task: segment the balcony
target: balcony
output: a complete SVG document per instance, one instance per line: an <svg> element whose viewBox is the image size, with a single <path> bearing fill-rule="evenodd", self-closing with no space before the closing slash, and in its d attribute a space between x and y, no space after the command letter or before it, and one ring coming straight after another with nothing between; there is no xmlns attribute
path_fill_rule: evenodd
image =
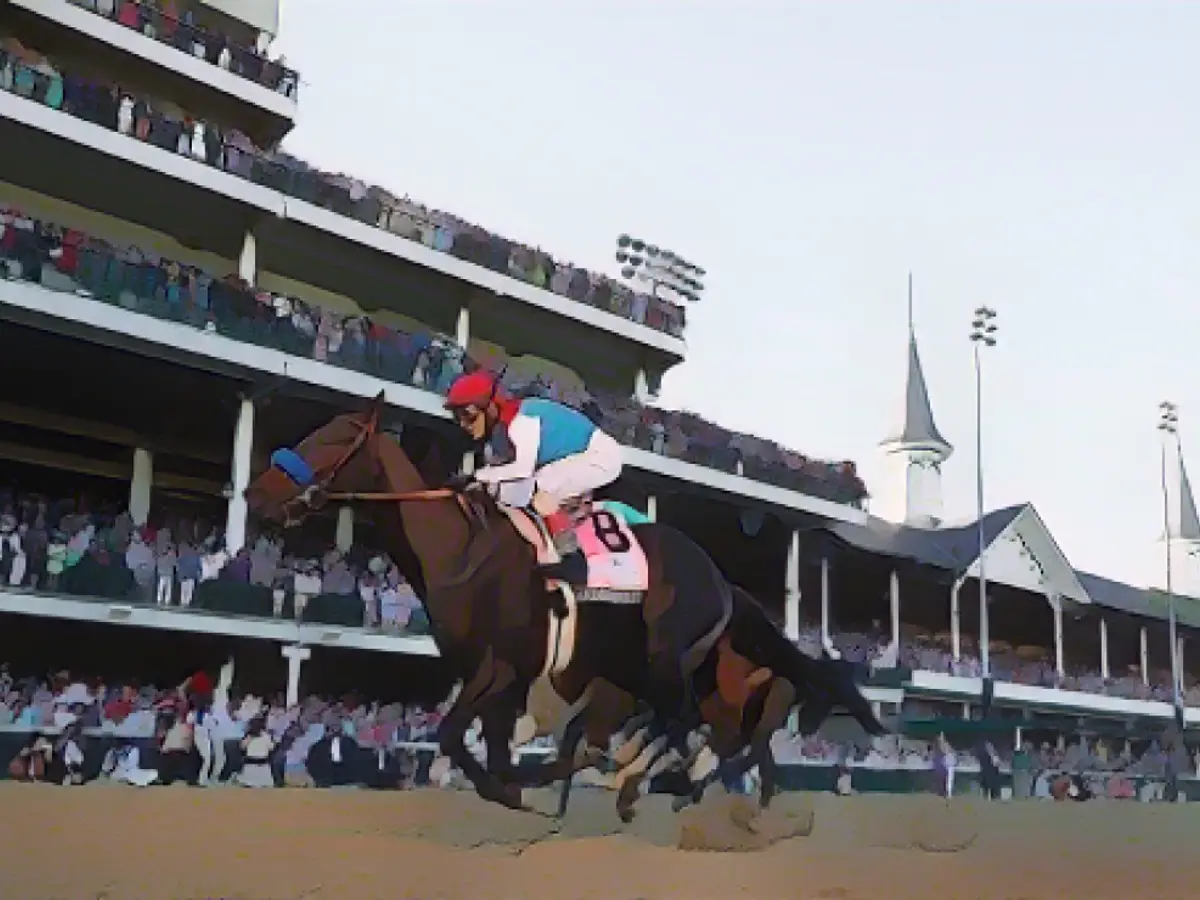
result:
<svg viewBox="0 0 1200 900"><path fill-rule="evenodd" d="M607 360L633 358L653 376L683 359L684 309L672 302L648 296L457 219L343 177L322 173L287 155L260 151L244 134L190 118L184 120L108 85L72 76L29 51L0 58L0 86L11 93L0 97L0 113L8 120L0 148L6 178L22 186L127 218L176 236L188 244L235 256L246 230L256 230L261 267L332 289L323 279L372 270L356 284L355 296L388 294L385 286L401 279L426 293L446 295L452 285L486 310L497 298L516 298L551 318L572 319L591 328L582 345L623 345ZM175 216L173 208L189 207L188 217ZM353 257L363 264L346 266Z"/></svg>
<svg viewBox="0 0 1200 900"><path fill-rule="evenodd" d="M151 5L127 0L11 0L1 18L9 29L53 56L88 60L90 70L98 68L117 81L153 84L160 95L185 107L204 108L228 124L236 124L264 145L275 145L295 124L299 79L297 73L227 35L202 28L188 11L180 20Z"/></svg>

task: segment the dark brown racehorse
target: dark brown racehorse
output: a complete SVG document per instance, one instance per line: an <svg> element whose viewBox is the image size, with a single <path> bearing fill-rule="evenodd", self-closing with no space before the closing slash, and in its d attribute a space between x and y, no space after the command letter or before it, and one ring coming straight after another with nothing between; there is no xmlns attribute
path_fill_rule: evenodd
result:
<svg viewBox="0 0 1200 900"><path fill-rule="evenodd" d="M261 475L245 492L251 508L264 516L295 523L330 495L374 502L390 512L381 521L395 546L409 546L420 563L423 597L439 650L461 676L464 685L440 730L441 750L469 777L482 797L516 808L521 806L519 784L549 784L596 760L593 753L577 759L572 745L556 761L530 773L515 770L509 750L515 723L556 645L551 642L554 600L537 569L534 550L506 516L486 501L477 507L447 490L430 490L395 438L378 430L380 398L365 413L340 415L305 439L294 450L308 470L303 484L276 465ZM739 768L769 765L769 739L797 698L805 700L801 718L818 725L835 705L846 707L871 731L883 730L853 683L790 645L753 599L729 585L704 551L675 528L653 524L633 527L650 563L650 589L640 606L585 602L577 606L574 651L570 664L550 679L566 703L577 704L594 681L601 678L649 704L660 726L677 725L674 740L707 718L717 735L720 754ZM477 716L481 720L489 757L486 770L465 750L464 733ZM692 678L700 686L693 718L687 718ZM737 685L742 675L754 683L747 690ZM753 679L760 670L771 677Z"/></svg>
<svg viewBox="0 0 1200 900"><path fill-rule="evenodd" d="M382 395L363 413L339 415L293 448L310 473L303 484L274 464L245 490L250 510L279 521L296 523L329 496L375 501L390 512L382 520L392 542L405 542L420 563L425 605L439 652L462 677L463 687L440 729L440 749L470 779L482 797L518 809L522 803L509 748L516 720L525 705L530 685L542 674L555 647L551 642L554 599L538 571L533 547L491 503L480 503L481 512L450 491L429 488L394 437L378 429ZM689 678L711 651L732 613L732 590L708 555L681 533L664 525L646 525L635 528L649 563L650 585L641 607L599 603L581 603L577 610L575 658L555 685L570 704L578 700L594 677L604 677L650 705L661 720L675 722L688 707ZM489 756L486 770L465 748L464 734L475 719L480 718ZM647 637L640 645L629 638L631 624ZM572 678L572 668L587 674Z"/></svg>

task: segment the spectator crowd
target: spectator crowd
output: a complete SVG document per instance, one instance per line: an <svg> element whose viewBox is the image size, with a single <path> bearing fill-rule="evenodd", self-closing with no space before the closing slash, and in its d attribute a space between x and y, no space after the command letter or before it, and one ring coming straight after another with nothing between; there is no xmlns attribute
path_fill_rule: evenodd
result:
<svg viewBox="0 0 1200 900"><path fill-rule="evenodd" d="M75 293L128 310L165 319L442 394L467 365L478 364L499 371L505 359L467 360L463 349L448 338L428 333L409 334L366 316L344 316L291 297L254 290L236 277L217 277L198 268L167 260L146 249L113 245L80 232L35 219L16 209L0 210L0 275L37 283L49 289ZM557 380L546 374L513 372L505 377L513 388L524 393L551 396L584 409L618 440L641 449L751 478L835 502L857 504L866 497L866 489L852 462L833 463L811 459L768 440L729 431L694 414L645 406L632 399Z"/></svg>
<svg viewBox="0 0 1200 900"><path fill-rule="evenodd" d="M163 689L135 683L111 684L64 670L44 678L17 678L0 665L0 732L24 736L8 765L9 777L71 785L99 779L140 786L181 782L202 786L225 783L252 788L358 786L399 790L420 785L465 787L462 777L437 750L437 729L454 696L433 707L367 701L355 693L336 698L310 695L289 707L282 696L261 697L232 690L233 665L229 662L215 681L200 671L176 688ZM1001 796L987 773L1010 775L1009 796L1020 799L1057 797L1056 785L1064 776L1089 796L1150 800L1174 799L1179 779L1200 779L1200 756L1170 738L1141 740L1062 736L1039 742L991 739L969 746L941 735L931 741L895 735L844 743L783 731L776 734L771 749L779 765L833 769L835 792L853 793L851 772L909 773L908 789L929 789L949 796L964 790L955 775L976 774L985 793ZM468 735L468 747L482 761L487 749L474 729ZM549 753L552 742L542 738L514 753ZM743 787L754 791L753 778Z"/></svg>
<svg viewBox="0 0 1200 900"><path fill-rule="evenodd" d="M79 503L0 491L0 585L81 596L120 599L142 604L234 614L292 618L296 620L411 634L425 634L429 622L413 589L386 554L359 548L327 548L313 555L288 550L281 536L251 533L247 547L231 555L218 528L198 518L169 516L160 522L137 527L129 513L102 503L91 509Z"/></svg>
<svg viewBox="0 0 1200 900"><path fill-rule="evenodd" d="M461 781L459 776L437 752L437 729L453 697L429 709L413 704L367 702L354 693L337 698L312 695L289 707L282 696L262 697L231 691L232 662L215 681L201 671L179 686L167 689L133 683L115 685L61 671L47 678L13 678L6 666L0 667L0 729L29 733L9 767L10 777L73 784L99 777L141 786L182 781L201 785L228 782L248 787L320 787L356 785L393 789L428 783L444 786ZM482 759L486 749L473 729L468 736L468 747ZM549 743L539 739L526 749L543 753Z"/></svg>
<svg viewBox="0 0 1200 900"><path fill-rule="evenodd" d="M1178 778L1200 779L1200 750L1190 751L1185 744L1168 737L1138 741L1078 735L1069 740L1063 735L1039 743L1000 739L953 743L942 733L932 740L890 735L855 744L832 742L819 736L805 737L779 732L771 744L778 764L834 766L839 774L837 791L851 793L849 774L856 769L932 774L931 791L952 797L956 792L955 776L968 773L978 777L980 790L998 800L1005 793L1013 799L1057 799L1055 785L1065 778L1089 798L1161 800L1178 791ZM1009 792L1001 792L997 776L1010 775Z"/></svg>
<svg viewBox="0 0 1200 900"><path fill-rule="evenodd" d="M1105 678L1098 668L1071 664L1060 677L1048 648L1029 646L1005 649L1003 642L995 641L989 656L991 676L998 681L1138 700L1173 702L1170 670L1152 669L1143 677L1138 667L1131 667L1127 673ZM935 635L919 632L903 633L899 648L891 646L891 639L877 627L867 631L842 630L831 631L829 643L842 659L877 669L896 668L973 678L982 677L982 666L971 635L964 635L957 660L951 651L949 635ZM820 655L824 645L820 626L810 625L801 629L798 644L808 655ZM1190 672L1184 671L1184 701L1189 706L1200 707L1200 681Z"/></svg>
<svg viewBox="0 0 1200 900"><path fill-rule="evenodd" d="M116 22L131 30L282 94L295 100L299 80L296 72L286 67L283 59L271 60L260 47L250 47L225 34L202 27L197 23L195 13L191 8L182 8L178 0L68 0L74 5Z"/></svg>

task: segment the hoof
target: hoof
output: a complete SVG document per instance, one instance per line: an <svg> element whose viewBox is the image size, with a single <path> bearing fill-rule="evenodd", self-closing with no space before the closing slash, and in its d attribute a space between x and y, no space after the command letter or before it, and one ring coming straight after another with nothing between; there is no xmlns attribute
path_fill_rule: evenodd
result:
<svg viewBox="0 0 1200 900"><path fill-rule="evenodd" d="M485 799L513 810L523 811L527 809L523 801L523 791L519 785L511 784L488 786L478 791L479 795Z"/></svg>
<svg viewBox="0 0 1200 900"><path fill-rule="evenodd" d="M634 775L627 779L621 787L618 794L617 807L618 814L624 824L629 824L635 817L634 805L640 796L640 789L644 775Z"/></svg>
<svg viewBox="0 0 1200 900"><path fill-rule="evenodd" d="M599 768L607 759L606 755L602 749L588 744L581 752L578 763L581 769L586 768Z"/></svg>

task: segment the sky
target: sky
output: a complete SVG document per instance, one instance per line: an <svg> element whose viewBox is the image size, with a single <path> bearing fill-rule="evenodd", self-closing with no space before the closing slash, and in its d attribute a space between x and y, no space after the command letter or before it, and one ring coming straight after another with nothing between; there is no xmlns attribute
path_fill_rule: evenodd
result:
<svg viewBox="0 0 1200 900"><path fill-rule="evenodd" d="M999 344L985 356L983 400L987 506L1033 502L1075 566L1144 585L1160 578L1162 516L1157 419L1160 400L1179 403L1184 452L1200 473L1200 386L1194 350L1200 317L1200 89L1200 4L1185 2L901 2L717 0L341 0L337 16L316 0L283 0L282 32L275 46L302 75L299 125L284 145L325 168L344 171L551 251L557 257L616 275L614 236L630 231L676 251L708 269L706 296L689 309L687 361L667 375L660 403L701 413L723 425L773 438L809 456L856 460L870 490L884 490L879 443L898 416L904 386L907 275L914 275L916 330L938 427L957 450L944 467L947 518L968 518L975 508L975 396L969 333L972 310L983 303L998 311Z"/></svg>

